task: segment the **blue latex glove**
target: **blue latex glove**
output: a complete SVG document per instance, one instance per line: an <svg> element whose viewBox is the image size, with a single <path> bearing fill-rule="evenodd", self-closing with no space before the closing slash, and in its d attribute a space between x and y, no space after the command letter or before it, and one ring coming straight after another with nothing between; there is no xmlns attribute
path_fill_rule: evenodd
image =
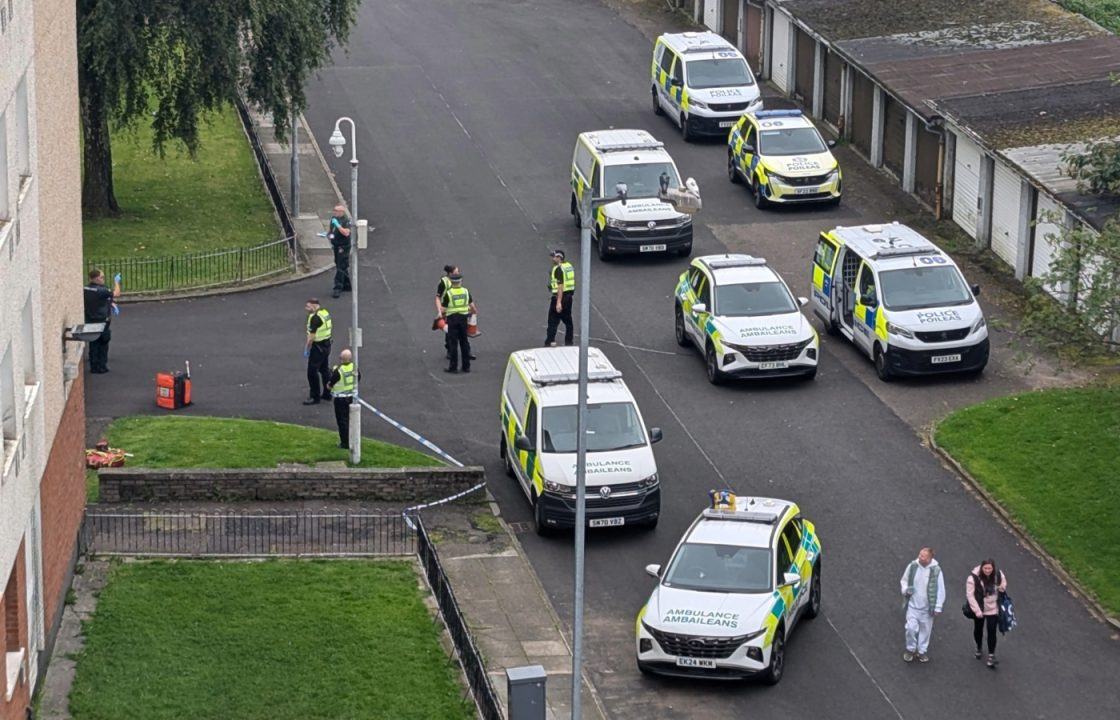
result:
<svg viewBox="0 0 1120 720"><path fill-rule="evenodd" d="M120 284L122 280L122 276L119 272L114 275L114 281L116 284Z"/></svg>
<svg viewBox="0 0 1120 720"><path fill-rule="evenodd" d="M112 314L117 317L120 313L120 309L118 305L114 303L111 307Z"/></svg>
<svg viewBox="0 0 1120 720"><path fill-rule="evenodd" d="M310 353L308 349L305 349L303 352L303 356L304 358L308 358Z"/></svg>
<svg viewBox="0 0 1120 720"><path fill-rule="evenodd" d="M331 222L331 226L336 228L341 226L337 218L332 217Z"/></svg>

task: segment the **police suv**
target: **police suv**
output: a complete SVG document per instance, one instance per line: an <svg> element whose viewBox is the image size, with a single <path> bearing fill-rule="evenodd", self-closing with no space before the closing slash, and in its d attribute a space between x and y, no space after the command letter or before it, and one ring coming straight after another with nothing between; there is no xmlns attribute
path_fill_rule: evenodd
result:
<svg viewBox="0 0 1120 720"><path fill-rule="evenodd" d="M831 333L848 338L874 361L878 376L885 381L894 376L952 372L982 373L989 357L989 342L985 318L976 298L981 288L968 285L954 261L933 243L909 227L895 222L885 225L838 227L821 233L812 262L812 308Z"/></svg>
<svg viewBox="0 0 1120 720"><path fill-rule="evenodd" d="M510 354L501 391L500 424L500 451L509 476L516 479L532 505L537 533L544 535L553 529L574 527L576 486L578 347L561 347L520 350ZM636 402L619 372L598 348L591 347L588 358L588 412L586 473L586 513L589 527L639 526L656 527L660 512L660 486L652 445L663 438L660 428L646 428Z"/></svg>
<svg viewBox="0 0 1120 720"><path fill-rule="evenodd" d="M712 507L703 511L687 530L666 566L648 565L645 570L659 581L636 619L636 649L638 666L643 672L676 676L735 679L759 676L770 685L780 682L784 670L786 641L800 618L818 616L821 606L821 545L813 524L801 517L798 505L781 499L737 497L729 491L713 491Z"/></svg>
<svg viewBox="0 0 1120 720"><path fill-rule="evenodd" d="M730 377L764 377L802 375L812 379L817 371L819 339L815 330L798 308L809 301L805 298L794 298L785 282L763 259L740 253L697 257L680 277L675 290L675 334L677 343L683 347L694 345L703 352L709 381L716 385Z"/></svg>
<svg viewBox="0 0 1120 720"><path fill-rule="evenodd" d="M590 226L600 259L606 260L615 255L674 252L685 257L691 253L693 238L692 215L679 212L670 204L658 199L662 187L679 188L682 184L676 165L662 143L644 130L613 129L582 133L578 136L572 159L570 209L577 227ZM618 186L626 186L625 198L595 206L591 200L610 196Z"/></svg>
<svg viewBox="0 0 1120 720"><path fill-rule="evenodd" d="M761 209L773 203L829 202L836 205L840 201L842 180L840 167L829 149L836 143L824 139L814 125L798 110L767 110L746 113L734 126L728 136L728 178L734 184L745 182L753 193L756 206Z"/></svg>
<svg viewBox="0 0 1120 720"><path fill-rule="evenodd" d="M653 111L658 115L668 114L680 127L683 138L687 141L698 135L725 135L744 111L761 109L763 103L757 83L744 57L730 42L713 32L686 32L660 35L655 42L651 72L651 88Z"/></svg>

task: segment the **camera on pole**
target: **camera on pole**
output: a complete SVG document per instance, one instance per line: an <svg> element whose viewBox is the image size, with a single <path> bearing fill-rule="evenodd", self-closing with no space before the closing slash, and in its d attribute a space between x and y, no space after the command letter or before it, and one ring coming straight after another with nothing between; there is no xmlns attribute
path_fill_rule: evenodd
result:
<svg viewBox="0 0 1120 720"><path fill-rule="evenodd" d="M700 211L702 206L698 185L692 177L687 179L683 188L669 188L669 176L663 173L660 178L661 191L658 196L661 201L671 204L676 211L688 214L694 214Z"/></svg>

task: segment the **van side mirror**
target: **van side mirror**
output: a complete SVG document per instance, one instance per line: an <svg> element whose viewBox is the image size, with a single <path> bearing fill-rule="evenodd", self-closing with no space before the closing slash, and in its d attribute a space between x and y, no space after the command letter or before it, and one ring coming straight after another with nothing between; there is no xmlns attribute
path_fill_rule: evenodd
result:
<svg viewBox="0 0 1120 720"><path fill-rule="evenodd" d="M645 567L645 571L650 575L656 578L660 578L661 564L650 564Z"/></svg>
<svg viewBox="0 0 1120 720"><path fill-rule="evenodd" d="M977 284L975 284L971 286L971 290L974 296L978 296L981 292L981 287Z"/></svg>
<svg viewBox="0 0 1120 720"><path fill-rule="evenodd" d="M673 86L683 86L683 79L675 77L670 77L670 84Z"/></svg>
<svg viewBox="0 0 1120 720"><path fill-rule="evenodd" d="M751 144L746 143L742 145L742 152L749 154L755 154L755 147Z"/></svg>
<svg viewBox="0 0 1120 720"><path fill-rule="evenodd" d="M803 307L808 304L809 301L807 297L798 297L799 304Z"/></svg>
<svg viewBox="0 0 1120 720"><path fill-rule="evenodd" d="M831 139L826 142L827 147L831 149L836 147L837 142L833 139Z"/></svg>
<svg viewBox="0 0 1120 720"><path fill-rule="evenodd" d="M663 435L662 430L658 427L652 427L648 429L651 444L659 442L663 439Z"/></svg>
<svg viewBox="0 0 1120 720"><path fill-rule="evenodd" d="M693 314L701 314L707 312L707 307L705 303L694 303L691 309Z"/></svg>
<svg viewBox="0 0 1120 720"><path fill-rule="evenodd" d="M788 572L783 574L783 586L795 586L801 582L801 576L797 573L790 573Z"/></svg>
<svg viewBox="0 0 1120 720"><path fill-rule="evenodd" d="M515 441L515 448L520 451L532 451L535 449L532 441L526 436L522 434L517 437Z"/></svg>
<svg viewBox="0 0 1120 720"><path fill-rule="evenodd" d="M861 304L872 308L877 307L877 301L875 297L866 295L860 295L860 302Z"/></svg>

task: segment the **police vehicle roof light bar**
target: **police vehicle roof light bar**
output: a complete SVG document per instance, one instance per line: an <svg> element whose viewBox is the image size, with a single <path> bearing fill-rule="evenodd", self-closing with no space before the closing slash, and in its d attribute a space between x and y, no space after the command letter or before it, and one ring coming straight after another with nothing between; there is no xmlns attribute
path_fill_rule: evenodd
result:
<svg viewBox="0 0 1120 720"><path fill-rule="evenodd" d="M777 520L779 515L775 513L767 513L763 512L708 508L701 513L706 519L749 522L769 525L774 524Z"/></svg>
<svg viewBox="0 0 1120 720"><path fill-rule="evenodd" d="M802 117L803 115L802 111L797 109L782 109L780 110L762 110L752 113L755 117L760 119L769 118L794 117Z"/></svg>
<svg viewBox="0 0 1120 720"><path fill-rule="evenodd" d="M703 261L712 269L719 269L741 267L764 266L768 265L765 259L748 255L729 255L724 258L719 258Z"/></svg>
<svg viewBox="0 0 1120 720"><path fill-rule="evenodd" d="M892 257L899 257L923 255L933 255L940 254L936 247L928 246L892 246L881 248L872 253L871 258L874 259Z"/></svg>
<svg viewBox="0 0 1120 720"><path fill-rule="evenodd" d="M658 140L644 143L627 142L623 143L606 143L596 144L599 151L604 153L634 151L645 150L656 150L664 148L664 144Z"/></svg>

